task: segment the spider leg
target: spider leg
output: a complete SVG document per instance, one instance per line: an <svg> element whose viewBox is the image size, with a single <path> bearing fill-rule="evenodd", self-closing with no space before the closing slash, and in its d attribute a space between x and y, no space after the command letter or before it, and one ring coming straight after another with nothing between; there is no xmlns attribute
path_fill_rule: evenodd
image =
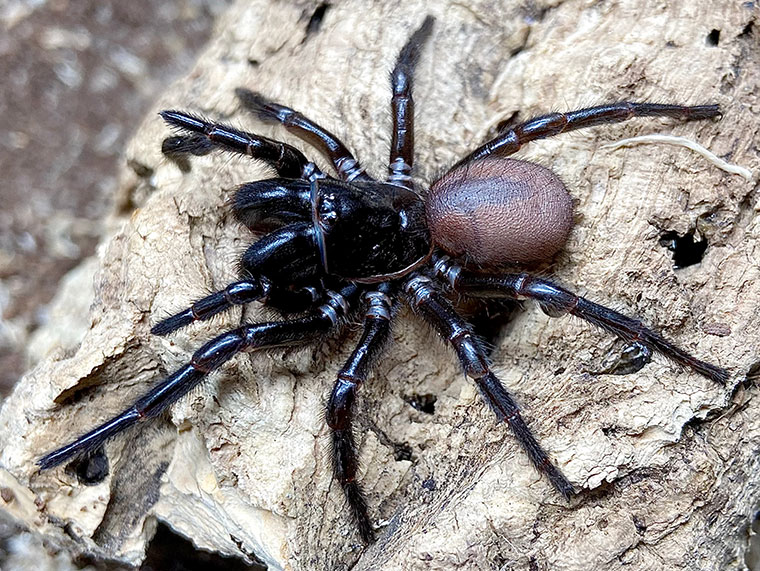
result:
<svg viewBox="0 0 760 571"><path fill-rule="evenodd" d="M319 274L320 263L319 254L313 239L314 229L312 224L304 222L289 225L269 233L251 245L243 255L241 265L247 277L205 297L195 302L188 308L165 319L153 326L151 333L158 335L165 335L177 330L195 321L208 319L236 305L246 304L264 298L272 290L271 281L303 284L307 281L314 281L314 277ZM297 295L301 297L312 296L307 290Z"/></svg>
<svg viewBox="0 0 760 571"><path fill-rule="evenodd" d="M189 308L162 320L154 325L151 329L152 334L161 336L169 334L194 322L209 319L215 315L230 308L235 305L241 305L253 302L266 296L270 287L269 281L262 278L251 278L232 283L224 289L213 293L193 303Z"/></svg>
<svg viewBox="0 0 760 571"><path fill-rule="evenodd" d="M238 153L262 160L276 170L279 176L287 178L301 178L308 179L319 173L317 168L296 148L284 143L236 129L230 126L212 122L184 112L173 110L160 111L161 117L170 125L179 129L203 136L173 137L165 140L163 145L164 153L168 148L170 157L181 153L204 154L208 152L208 144L230 152Z"/></svg>
<svg viewBox="0 0 760 571"><path fill-rule="evenodd" d="M207 137L203 135L186 136L170 137L164 139L161 150L164 155L171 157L180 157L189 154L197 156L202 156L211 152L214 147Z"/></svg>
<svg viewBox="0 0 760 571"><path fill-rule="evenodd" d="M244 88L236 88L235 93L246 108L255 114L262 120L268 122L279 122L288 130L317 148L330 159L336 171L341 179L349 181L354 180L374 180L365 173L363 168L345 145L334 135L299 112L280 104L270 101L260 94Z"/></svg>
<svg viewBox="0 0 760 571"><path fill-rule="evenodd" d="M569 313L610 332L626 341L638 341L679 364L717 382L725 383L729 377L729 372L720 367L697 359L646 327L641 322L608 308L590 301L548 281L525 273L503 275L498 277L478 275L463 271L455 265L448 265L444 259L435 264L440 276L448 279L453 289L458 292L475 297L488 298L535 299L546 314L552 317L558 317Z"/></svg>
<svg viewBox="0 0 760 571"><path fill-rule="evenodd" d="M453 168L492 155L503 157L513 154L520 149L522 145L535 140L554 136L567 131L599 125L621 122L634 117L668 117L685 121L706 119L720 116L719 106L715 104L695 106L686 106L667 104L624 102L619 102L563 113L552 113L531 119L505 131L476 149L459 161Z"/></svg>
<svg viewBox="0 0 760 571"><path fill-rule="evenodd" d="M427 16L420 27L412 35L400 51L396 64L391 74L391 86L392 94L391 105L393 120L393 128L390 152L388 181L412 189L411 175L414 156L414 103L412 94L414 70L419 59L422 47L431 34L434 21L433 16Z"/></svg>
<svg viewBox="0 0 760 571"><path fill-rule="evenodd" d="M466 375L475 381L483 397L500 420L506 422L536 468L546 475L555 488L568 500L574 493L573 486L553 463L536 439L522 417L514 400L491 370L484 350L473 335L471 326L459 315L451 304L429 278L414 272L404 285L412 308L434 327L456 352Z"/></svg>
<svg viewBox="0 0 760 571"><path fill-rule="evenodd" d="M253 231L269 230L293 222L306 222L312 220L311 183L307 180L297 179L272 178L246 183L239 186L235 193L231 206L237 220Z"/></svg>
<svg viewBox="0 0 760 571"><path fill-rule="evenodd" d="M318 340L338 326L359 300L359 288L351 283L338 293L333 292L328 302L305 317L291 320L247 325L222 334L208 342L193 354L190 362L176 371L121 413L70 443L40 458L37 462L41 469L50 469L97 448L108 439L141 421L158 415L198 385L213 371L240 352L282 346L296 345Z"/></svg>
<svg viewBox="0 0 760 571"><path fill-rule="evenodd" d="M365 293L368 304L361 340L339 373L327 407L327 423L332 432L333 471L343 490L363 540L367 543L372 543L374 535L371 523L367 513L367 504L357 479L358 456L351 425L353 414L353 404L359 388L366 379L371 368L377 360L389 338L392 307L389 297L391 287L387 282L380 285L377 290Z"/></svg>

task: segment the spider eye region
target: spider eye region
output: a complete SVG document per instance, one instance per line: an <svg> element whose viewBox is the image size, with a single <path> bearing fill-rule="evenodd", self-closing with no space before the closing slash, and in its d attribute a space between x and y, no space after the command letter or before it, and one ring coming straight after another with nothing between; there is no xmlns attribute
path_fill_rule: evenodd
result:
<svg viewBox="0 0 760 571"><path fill-rule="evenodd" d="M489 158L466 163L450 171L432 185L426 200L426 212L429 228L435 245L452 255L484 268L499 268L515 264L524 264L548 260L564 246L572 226L572 201L564 185L551 170L533 163L513 159Z"/></svg>
<svg viewBox="0 0 760 571"><path fill-rule="evenodd" d="M320 196L317 209L317 222L321 229L324 231L330 230L338 219L338 210L339 206L336 204L335 195L333 194L325 194L327 195Z"/></svg>
<svg viewBox="0 0 760 571"><path fill-rule="evenodd" d="M416 193L398 186L373 181L347 182L332 180L319 182L319 189L314 207L314 218L317 242L325 271L330 274L363 283L372 283L403 276L422 264L430 257L432 247L425 217L424 204Z"/></svg>

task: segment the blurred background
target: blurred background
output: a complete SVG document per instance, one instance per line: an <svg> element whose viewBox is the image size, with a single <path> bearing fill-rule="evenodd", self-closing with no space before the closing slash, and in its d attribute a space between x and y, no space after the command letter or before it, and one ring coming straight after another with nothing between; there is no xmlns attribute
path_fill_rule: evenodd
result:
<svg viewBox="0 0 760 571"><path fill-rule="evenodd" d="M215 19L226 7L230 0L132 0L126 3L115 0L5 0L0 7L0 126L0 401L29 366L26 350L30 334L48 319L48 306L61 278L84 258L93 255L102 222L109 208L124 147L159 92L170 82L187 72L209 37Z"/></svg>
<svg viewBox="0 0 760 571"><path fill-rule="evenodd" d="M0 189L0 404L30 365L27 349L31 335L50 318L48 306L65 274L93 254L115 190L124 147L158 95L167 84L186 74L209 38L216 19L232 0L5 0L0 2ZM21 530L0 512L0 570L117 570L119 565L80 559L72 562L68 554L43 543L39 537ZM262 569L195 550L191 544L161 524L141 570Z"/></svg>

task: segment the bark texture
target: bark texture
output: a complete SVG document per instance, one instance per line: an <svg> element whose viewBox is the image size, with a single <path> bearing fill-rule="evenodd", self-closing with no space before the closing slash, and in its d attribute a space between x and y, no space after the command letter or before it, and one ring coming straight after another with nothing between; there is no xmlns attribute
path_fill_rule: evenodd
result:
<svg viewBox="0 0 760 571"><path fill-rule="evenodd" d="M760 406L754 384L742 384L760 360L760 221L756 183L724 172L691 151L674 146L648 145L612 151L602 145L623 138L657 131L695 139L722 157L753 170L758 168L760 33L752 3L556 2L334 2L316 23L314 2L243 1L232 8L190 75L168 89L155 108L186 109L288 141L314 157L316 153L277 127L261 125L238 106L233 89L243 85L300 110L341 137L374 174L384 175L390 129L388 75L400 47L429 11L438 18L416 75L418 180L429 183L505 120L618 100L721 104L723 121L688 123L646 119L576 132L530 145L519 155L552 168L568 186L575 202L575 228L550 272L564 286L641 319L695 355L731 369L731 386L722 387L660 358L629 376L596 374L621 347L609 336L573 319L551 319L529 304L511 323L493 355L497 372L518 400L535 433L581 494L567 505L533 469L505 426L497 424L444 345L406 312L395 326L393 346L360 396L356 429L372 518L381 526L377 543L363 549L348 515L339 485L332 480L324 408L327 393L356 336L352 330L321 347L239 356L172 409L166 419L139 428L107 445L111 473L100 485L85 486L63 468L37 474L33 460L125 407L213 335L240 322L268 318L257 304L161 339L148 335L151 323L236 278L236 259L252 238L230 215L225 205L238 183L269 176L258 163L217 153L193 159L186 173L160 155L160 142L169 132L155 113L149 115L130 147L108 239L103 242L89 321L80 344L72 341L82 315L47 333L48 356L21 381L0 414L2 500L7 513L61 547L137 564L158 518L192 539L200 547L242 557L254 555L274 569L743 569L749 527L760 498ZM660 238L666 232L693 233L709 245L700 263L677 271ZM60 308L85 294L90 272L84 271L62 293ZM411 395L436 395L434 414L420 412L408 404Z"/></svg>

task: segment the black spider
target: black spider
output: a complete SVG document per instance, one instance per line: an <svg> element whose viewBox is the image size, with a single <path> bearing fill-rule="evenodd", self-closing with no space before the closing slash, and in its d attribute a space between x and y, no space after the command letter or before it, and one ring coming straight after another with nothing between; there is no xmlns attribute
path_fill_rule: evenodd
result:
<svg viewBox="0 0 760 571"><path fill-rule="evenodd" d="M278 122L329 156L338 178L324 174L297 149L284 143L241 131L179 111L165 111L160 114L171 126L193 134L164 140L163 151L170 157L204 154L215 148L261 159L277 172L278 177L242 184L235 194L233 209L238 219L252 230L269 232L251 245L242 257L242 279L194 303L191 307L156 324L151 332L163 336L198 320L204 320L235 305L260 301L285 313L302 315L288 320L245 325L214 338L194 353L191 360L120 414L71 443L39 459L39 465L46 470L99 447L108 438L143 419L156 416L206 378L208 374L240 352L317 341L364 310L364 329L359 343L338 376L328 403L326 418L332 432L333 473L343 488L363 541L373 540L373 530L357 477L357 453L351 429L353 405L358 390L389 339L390 324L402 300L439 332L455 351L467 376L472 378L499 419L508 423L532 462L566 499L574 493L573 487L551 461L521 417L517 405L490 368L486 354L467 321L460 316L447 294L480 298L534 299L550 317L572 314L629 341L635 341L715 381L725 382L729 375L723 368L698 360L636 321L528 273L513 273L516 266L548 260L563 246L572 227L572 204L564 185L550 170L532 163L506 158L528 142L575 129L622 121L635 116L662 116L686 120L718 117L718 105L687 106L622 102L535 118L504 131L459 161L424 193L413 184L413 70L435 20L429 16L402 48L391 76L393 129L387 182L380 182L368 175L340 140L299 113L241 88L237 93L243 104L263 119Z"/></svg>

